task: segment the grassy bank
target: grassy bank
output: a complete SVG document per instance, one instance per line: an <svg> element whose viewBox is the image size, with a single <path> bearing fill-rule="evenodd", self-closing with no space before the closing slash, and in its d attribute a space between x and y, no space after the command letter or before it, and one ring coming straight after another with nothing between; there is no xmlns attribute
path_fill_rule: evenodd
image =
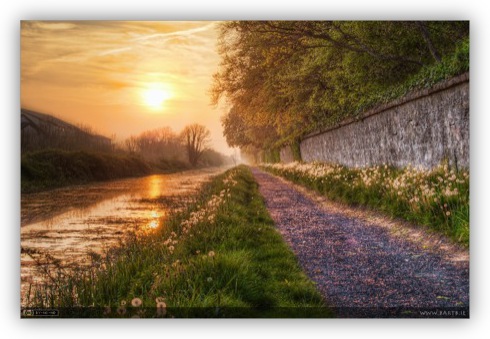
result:
<svg viewBox="0 0 490 339"><path fill-rule="evenodd" d="M105 259L94 255L91 267L78 270L66 275L50 272L50 283L39 288L32 295L29 302L32 307L49 307L61 309L62 316L104 317L326 317L332 315L313 284L301 270L295 257L276 230L250 171L244 165L223 173L205 186L195 200L186 210L169 216L153 233L136 236L117 249L110 252Z"/></svg>
<svg viewBox="0 0 490 339"><path fill-rule="evenodd" d="M351 169L338 165L331 165L319 163L304 164L296 162L287 165L281 164L265 165L261 166L265 170L317 191L331 199L349 204L366 206L415 223L426 226L430 229L447 235L456 241L467 246L469 245L469 171L455 171L446 165L442 165L432 170L419 170L412 168L399 169L387 166Z"/></svg>
<svg viewBox="0 0 490 339"><path fill-rule="evenodd" d="M144 162L135 156L79 151L45 150L41 151L23 154L21 158L21 189L22 193L34 192L74 184L81 184L89 182L144 175L150 173L150 167Z"/></svg>

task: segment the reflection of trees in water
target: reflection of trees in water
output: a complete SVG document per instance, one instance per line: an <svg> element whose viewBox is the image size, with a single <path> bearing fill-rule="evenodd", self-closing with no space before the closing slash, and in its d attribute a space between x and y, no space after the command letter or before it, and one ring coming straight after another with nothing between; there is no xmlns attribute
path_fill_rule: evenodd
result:
<svg viewBox="0 0 490 339"><path fill-rule="evenodd" d="M111 185L101 184L97 184L90 187L86 185L82 186L69 187L43 192L27 194L22 195L21 200L21 225L24 225L56 216L70 210L74 213L78 211L83 214L84 210L102 201L116 196L124 192L128 188L119 187Z"/></svg>

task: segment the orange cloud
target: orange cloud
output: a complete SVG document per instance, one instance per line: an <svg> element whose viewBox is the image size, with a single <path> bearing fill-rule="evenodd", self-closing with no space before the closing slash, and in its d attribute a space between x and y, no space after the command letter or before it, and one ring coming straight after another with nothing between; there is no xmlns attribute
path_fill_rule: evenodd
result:
<svg viewBox="0 0 490 339"><path fill-rule="evenodd" d="M227 151L219 122L221 113L210 108L207 93L211 84L212 74L216 71L219 60L215 47L217 36L216 22L88 21L21 21L21 104L32 109L54 114L71 122L87 124L108 135L115 133L122 138L131 134L137 134L148 128L169 126L177 130L192 121L209 125L217 148ZM155 115L155 108L147 107L141 98L141 90L153 82L172 87L173 95Z"/></svg>

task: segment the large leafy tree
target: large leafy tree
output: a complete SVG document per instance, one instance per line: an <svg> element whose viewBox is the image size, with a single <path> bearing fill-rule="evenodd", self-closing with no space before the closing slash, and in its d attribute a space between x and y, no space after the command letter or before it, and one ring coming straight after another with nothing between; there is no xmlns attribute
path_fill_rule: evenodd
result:
<svg viewBox="0 0 490 339"><path fill-rule="evenodd" d="M222 120L227 140L233 146L251 145L262 149L293 140L310 131L341 120L353 113L366 96L386 89L403 81L426 65L440 62L443 56L453 51L458 41L468 36L469 31L468 22L437 22L339 21L233 21L223 23L220 28L219 51L221 58L220 68L214 76L212 91L212 101L217 104L224 96L230 106L229 113Z"/></svg>

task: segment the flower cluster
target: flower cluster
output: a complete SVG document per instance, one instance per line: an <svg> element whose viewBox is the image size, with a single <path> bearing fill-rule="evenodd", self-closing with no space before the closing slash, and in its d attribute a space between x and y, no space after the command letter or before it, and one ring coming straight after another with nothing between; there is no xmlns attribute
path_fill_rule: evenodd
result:
<svg viewBox="0 0 490 339"><path fill-rule="evenodd" d="M198 206L198 210L191 212L189 218L181 222L181 236L187 236L191 237L193 236L191 232L197 225L204 222L212 224L216 222L216 215L220 207L222 206L226 199L231 197L231 188L237 184L237 181L233 178L236 173L235 171L231 171L223 180L224 188L217 194L212 195L210 199L202 206ZM178 242L178 236L175 232L171 232L170 236L164 241L164 244L167 248L170 254L174 254L175 246Z"/></svg>
<svg viewBox="0 0 490 339"><path fill-rule="evenodd" d="M292 180L311 186L324 192L340 187L345 192L354 197L359 196L370 197L374 196L378 199L385 199L400 204L404 204L413 211L424 210L446 217L451 215L451 208L469 204L469 171L455 171L446 164L442 164L431 170L409 166L403 169L398 169L387 165L383 165L364 168L349 168L335 164L293 162L288 164L266 164L261 167L265 169ZM360 202L367 200L359 198Z"/></svg>
<svg viewBox="0 0 490 339"><path fill-rule="evenodd" d="M163 297L158 297L155 299L156 305L156 313L155 313L157 317L162 317L166 316L167 312L167 305ZM136 297L131 300L131 305L133 308L138 310L131 318L139 318L145 315L146 309L140 308L143 304L143 302L140 298ZM122 300L116 310L116 315L121 316L127 316L128 311L126 307L127 303L126 300ZM111 316L112 310L110 306L105 306L103 310L103 316Z"/></svg>

